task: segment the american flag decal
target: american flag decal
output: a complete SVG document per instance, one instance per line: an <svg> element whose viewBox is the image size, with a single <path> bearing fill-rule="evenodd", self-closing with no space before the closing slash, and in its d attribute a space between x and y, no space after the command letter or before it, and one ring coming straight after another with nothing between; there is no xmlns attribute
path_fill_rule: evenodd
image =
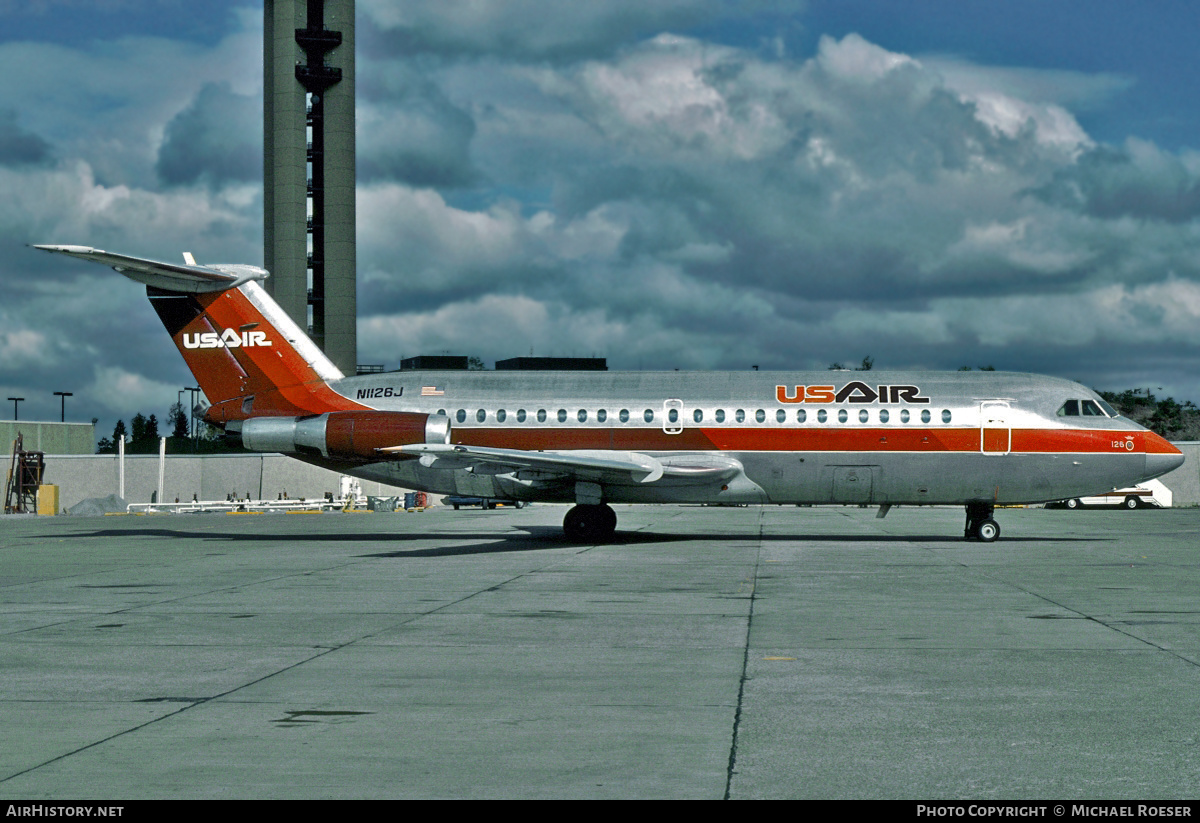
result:
<svg viewBox="0 0 1200 823"><path fill-rule="evenodd" d="M433 386L423 386L419 395L423 397L428 396L441 396L445 394L444 390L441 388Z"/></svg>

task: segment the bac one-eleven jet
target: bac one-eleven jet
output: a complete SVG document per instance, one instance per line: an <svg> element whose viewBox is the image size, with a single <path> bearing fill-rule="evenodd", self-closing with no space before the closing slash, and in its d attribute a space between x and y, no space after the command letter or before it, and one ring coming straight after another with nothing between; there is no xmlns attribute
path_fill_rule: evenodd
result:
<svg viewBox="0 0 1200 823"><path fill-rule="evenodd" d="M1060 378L1000 372L430 372L412 371L344 377L259 285L269 272L249 265L196 265L189 253L181 266L76 246L43 245L38 248L101 263L147 286L148 297L210 402L204 418L249 450L281 453L343 473L417 490L519 500L575 503L563 520L568 538L598 543L612 537L617 521L610 503L871 504L883 514L896 505L964 505L966 538L996 540L995 505L1042 502L1102 493L1162 475L1182 464L1184 456L1165 439L1120 416L1090 389Z"/></svg>

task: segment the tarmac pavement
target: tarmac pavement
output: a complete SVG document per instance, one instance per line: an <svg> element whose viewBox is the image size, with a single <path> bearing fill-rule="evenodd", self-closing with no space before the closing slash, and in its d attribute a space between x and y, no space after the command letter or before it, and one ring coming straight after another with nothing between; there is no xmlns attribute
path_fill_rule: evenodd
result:
<svg viewBox="0 0 1200 823"><path fill-rule="evenodd" d="M614 544L575 546L561 538L561 505L492 511L433 509L420 513L121 516L0 519L0 794L30 799L253 798L706 798L1121 799L1194 797L1200 784L1200 509L1101 511L997 510L1003 533L996 544L963 541L961 510L901 508L878 520L874 510L854 508L621 506Z"/></svg>

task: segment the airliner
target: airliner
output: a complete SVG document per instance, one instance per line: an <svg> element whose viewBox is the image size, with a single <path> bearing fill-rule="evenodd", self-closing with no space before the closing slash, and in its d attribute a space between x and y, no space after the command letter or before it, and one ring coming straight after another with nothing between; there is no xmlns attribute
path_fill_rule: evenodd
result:
<svg viewBox="0 0 1200 823"><path fill-rule="evenodd" d="M280 453L352 476L433 493L574 504L563 517L564 534L573 542L601 543L612 539L618 522L612 503L773 504L854 504L877 507L880 518L895 506L962 505L967 513L963 537L991 543L1000 536L994 507L1083 497L1135 485L1179 467L1184 455L1162 437L1121 416L1092 390L1065 379L1021 373L904 371L648 372L405 371L345 377L259 285L269 273L252 265L198 264L187 252L181 265L70 245L38 245L39 249L101 263L147 286L148 297L206 396L205 419L247 450Z"/></svg>

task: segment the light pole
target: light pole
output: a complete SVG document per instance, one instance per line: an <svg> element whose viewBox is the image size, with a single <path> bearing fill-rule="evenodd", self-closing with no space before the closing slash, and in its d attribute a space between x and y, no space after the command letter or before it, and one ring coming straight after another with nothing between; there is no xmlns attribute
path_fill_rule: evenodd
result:
<svg viewBox="0 0 1200 823"><path fill-rule="evenodd" d="M73 392L61 392L57 391L52 394L61 397L61 409L60 422L65 422L65 398L69 396L73 396Z"/></svg>
<svg viewBox="0 0 1200 823"><path fill-rule="evenodd" d="M14 421L19 420L18 407L19 402L23 401L26 398L20 397L10 397L7 399L14 402Z"/></svg>
<svg viewBox="0 0 1200 823"><path fill-rule="evenodd" d="M201 392L200 387L185 387L185 390L191 393L189 412L189 437L194 440L196 436L196 428L194 411L198 401L198 397Z"/></svg>

